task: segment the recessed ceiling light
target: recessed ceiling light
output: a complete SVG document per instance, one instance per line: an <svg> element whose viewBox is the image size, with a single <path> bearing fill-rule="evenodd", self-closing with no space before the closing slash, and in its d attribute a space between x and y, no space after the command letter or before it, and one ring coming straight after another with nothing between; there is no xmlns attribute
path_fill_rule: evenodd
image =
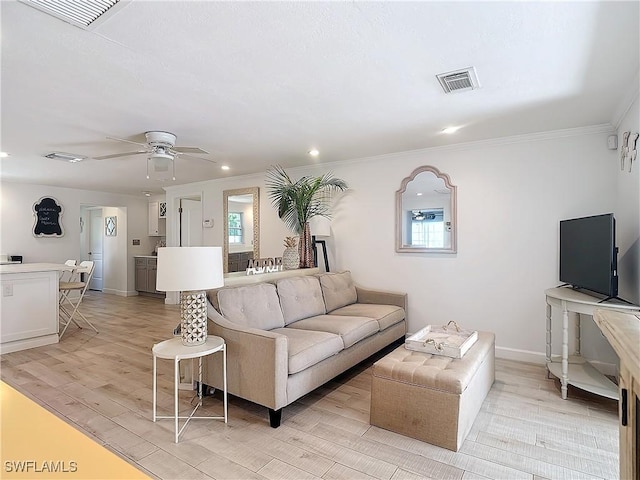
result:
<svg viewBox="0 0 640 480"><path fill-rule="evenodd" d="M462 127L458 126L451 126L446 128L445 128L441 131L444 133L448 134L452 134L459 130Z"/></svg>
<svg viewBox="0 0 640 480"><path fill-rule="evenodd" d="M422 193L417 193L417 196L421 196L424 194Z"/></svg>
<svg viewBox="0 0 640 480"><path fill-rule="evenodd" d="M319 154L320 153L319 150L315 149L312 149L308 151L308 153L310 156L317 157Z"/></svg>
<svg viewBox="0 0 640 480"><path fill-rule="evenodd" d="M0 152L0 158L5 158L9 156L9 153L5 152Z"/></svg>
<svg viewBox="0 0 640 480"><path fill-rule="evenodd" d="M141 192L146 196L149 197L151 196L151 192L145 191Z"/></svg>
<svg viewBox="0 0 640 480"><path fill-rule="evenodd" d="M226 165L222 165L221 168L223 170L229 170L230 168L230 167Z"/></svg>

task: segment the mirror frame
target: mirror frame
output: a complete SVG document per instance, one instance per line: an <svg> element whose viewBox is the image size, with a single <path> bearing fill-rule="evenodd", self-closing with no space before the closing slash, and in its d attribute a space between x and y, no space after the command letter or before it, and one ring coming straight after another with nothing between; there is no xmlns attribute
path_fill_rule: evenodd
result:
<svg viewBox="0 0 640 480"><path fill-rule="evenodd" d="M228 199L230 196L252 194L254 198L253 201L253 253L254 259L260 258L260 222L259 207L260 203L259 192L259 187L249 187L240 189L224 190L223 193L223 244L223 258L224 274L230 273L228 271L229 239L228 236Z"/></svg>
<svg viewBox="0 0 640 480"><path fill-rule="evenodd" d="M451 183L450 177L446 174L441 172L435 167L426 165L416 168L410 175L402 180L400 189L396 191L396 252L401 253L457 253L457 187ZM402 245L402 196L406 189L408 184L412 181L420 174L426 172L431 172L438 178L443 180L447 188L451 190L451 244L449 248L410 247Z"/></svg>

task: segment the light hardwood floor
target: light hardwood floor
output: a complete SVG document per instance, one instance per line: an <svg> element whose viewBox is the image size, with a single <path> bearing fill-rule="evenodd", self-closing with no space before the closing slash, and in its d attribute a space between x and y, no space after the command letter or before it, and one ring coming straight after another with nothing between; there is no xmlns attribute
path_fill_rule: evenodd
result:
<svg viewBox="0 0 640 480"><path fill-rule="evenodd" d="M285 408L280 429L269 428L267 409L230 396L228 425L216 420L191 421L177 445L173 441L173 422L167 419L152 423L152 344L170 337L180 315L177 306L165 306L161 300L145 297L124 298L89 291L82 308L101 333L70 327L60 343L1 356L1 379L157 479L377 479L381 480L446 479L618 479L618 431L616 403L571 391L569 400L561 400L555 380L547 380L544 367L497 359L496 380L465 443L456 453L369 425L370 373L371 359ZM170 412L172 401L172 362L159 360L159 406ZM219 415L223 406L220 394L205 398L205 414ZM186 413L193 392L180 391L182 405Z"/></svg>

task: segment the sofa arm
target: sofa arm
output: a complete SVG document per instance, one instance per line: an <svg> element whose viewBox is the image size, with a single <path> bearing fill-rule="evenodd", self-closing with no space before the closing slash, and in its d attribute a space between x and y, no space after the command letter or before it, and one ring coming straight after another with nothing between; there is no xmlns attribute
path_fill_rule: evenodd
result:
<svg viewBox="0 0 640 480"><path fill-rule="evenodd" d="M392 292L366 289L356 286L357 300L358 303L380 304L387 305L394 305L403 308L406 316L408 304L407 306L408 297L406 293Z"/></svg>
<svg viewBox="0 0 640 480"><path fill-rule="evenodd" d="M288 340L286 336L260 329L245 327L231 322L222 316L208 303L208 333L221 337L226 341L227 355L227 385L229 393L272 409L277 410L287 405L286 389L288 374ZM222 389L223 385L222 372L222 355L211 355L206 358L203 383Z"/></svg>

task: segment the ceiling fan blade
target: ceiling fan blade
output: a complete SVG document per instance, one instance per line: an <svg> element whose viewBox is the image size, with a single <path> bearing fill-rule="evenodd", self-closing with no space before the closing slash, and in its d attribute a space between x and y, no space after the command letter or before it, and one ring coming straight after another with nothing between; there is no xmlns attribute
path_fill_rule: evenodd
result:
<svg viewBox="0 0 640 480"><path fill-rule="evenodd" d="M101 156L91 157L92 158L96 160L102 160L120 157L131 156L135 155L148 153L148 151L144 150L140 150L142 151L128 152L120 153Z"/></svg>
<svg viewBox="0 0 640 480"><path fill-rule="evenodd" d="M177 156L195 159L206 161L213 163L218 163L214 160L208 159L191 155L184 153L176 151L175 150L175 155Z"/></svg>
<svg viewBox="0 0 640 480"><path fill-rule="evenodd" d="M107 136L106 138L110 140L113 140L122 142L129 143L142 146L147 146L147 144L145 143L136 142L120 138Z"/></svg>
<svg viewBox="0 0 640 480"><path fill-rule="evenodd" d="M180 153L191 154L195 153L198 154L207 154L211 153L207 151L197 147L183 147L177 146L179 147L172 147L172 151L173 150Z"/></svg>

